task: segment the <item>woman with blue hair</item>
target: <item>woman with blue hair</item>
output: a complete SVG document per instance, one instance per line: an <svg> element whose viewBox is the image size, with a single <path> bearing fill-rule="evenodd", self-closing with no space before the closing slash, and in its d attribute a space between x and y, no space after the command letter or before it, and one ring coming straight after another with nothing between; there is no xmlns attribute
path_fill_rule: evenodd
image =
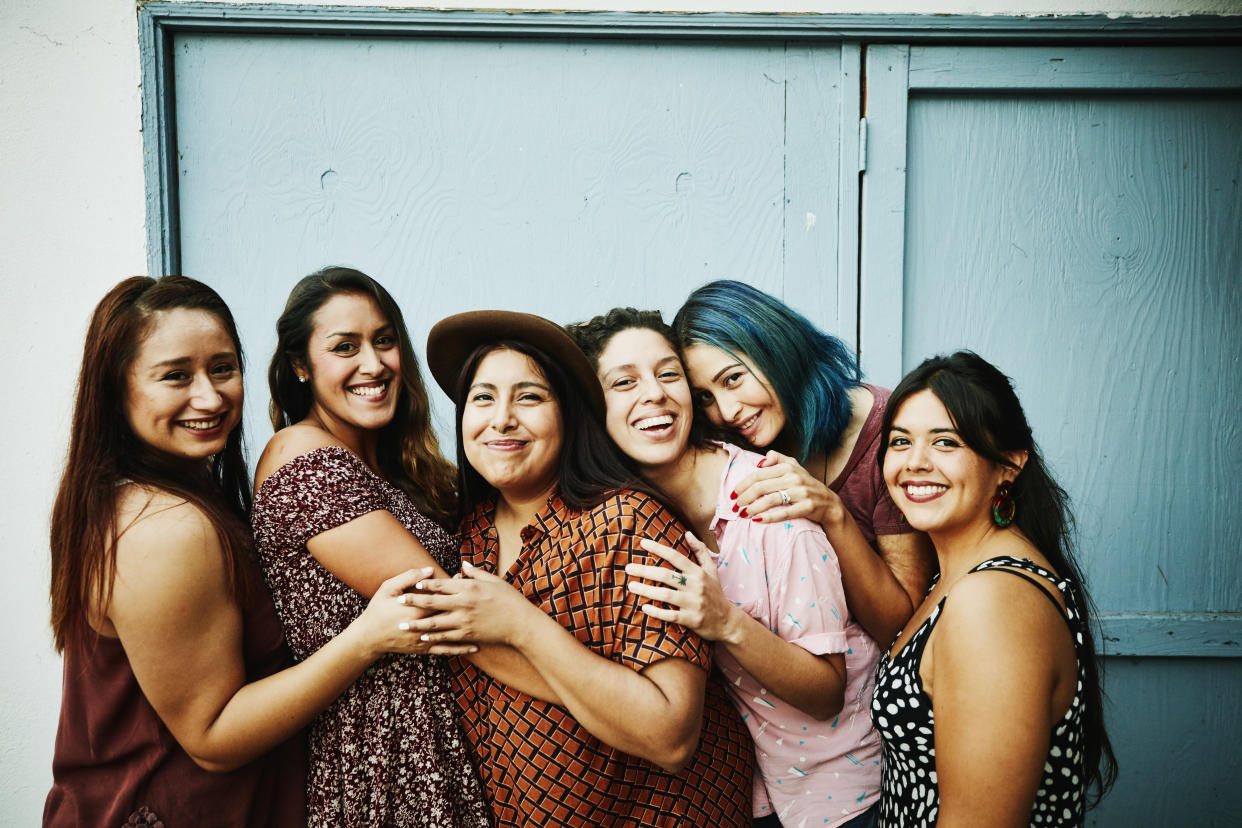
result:
<svg viewBox="0 0 1242 828"><path fill-rule="evenodd" d="M855 355L838 339L819 330L801 314L765 292L737 281L717 280L694 290L672 321L698 404L711 423L757 450L768 449L762 465L733 490L735 511L762 524L806 517L821 525L838 555L847 602L859 623L880 645L890 643L922 600L935 566L927 537L909 526L887 492L877 460L883 414L890 391L864 383Z"/></svg>

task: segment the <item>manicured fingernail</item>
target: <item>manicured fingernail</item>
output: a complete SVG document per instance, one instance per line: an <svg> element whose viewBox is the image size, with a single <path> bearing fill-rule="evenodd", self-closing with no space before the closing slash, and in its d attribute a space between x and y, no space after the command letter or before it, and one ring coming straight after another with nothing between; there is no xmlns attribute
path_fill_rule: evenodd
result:
<svg viewBox="0 0 1242 828"><path fill-rule="evenodd" d="M415 586L416 589L424 589L424 583L423 581L419 581Z"/></svg>
<svg viewBox="0 0 1242 828"><path fill-rule="evenodd" d="M398 626L400 630L405 631L409 631L411 627L410 622L400 622Z"/></svg>
<svg viewBox="0 0 1242 828"><path fill-rule="evenodd" d="M736 491L734 491L730 493L730 498L736 501L737 495Z"/></svg>
<svg viewBox="0 0 1242 828"><path fill-rule="evenodd" d="M424 634L420 635L419 640L423 642L427 642L431 640L429 634Z"/></svg>
<svg viewBox="0 0 1242 828"><path fill-rule="evenodd" d="M764 466L766 462L766 458L763 458L758 462L757 467L762 467Z"/></svg>
<svg viewBox="0 0 1242 828"><path fill-rule="evenodd" d="M429 577L434 573L434 567L424 567L421 571L424 578Z"/></svg>
<svg viewBox="0 0 1242 828"><path fill-rule="evenodd" d="M742 508L739 513L741 517L747 517L748 513L746 508Z"/></svg>
<svg viewBox="0 0 1242 828"><path fill-rule="evenodd" d="M752 519L753 522L762 522L762 517L757 516L753 518Z"/></svg>
<svg viewBox="0 0 1242 828"><path fill-rule="evenodd" d="M475 567L467 561L462 561L462 569L466 571L472 570Z"/></svg>
<svg viewBox="0 0 1242 828"><path fill-rule="evenodd" d="M407 595L403 594L398 597L398 603L402 605L407 605Z"/></svg>

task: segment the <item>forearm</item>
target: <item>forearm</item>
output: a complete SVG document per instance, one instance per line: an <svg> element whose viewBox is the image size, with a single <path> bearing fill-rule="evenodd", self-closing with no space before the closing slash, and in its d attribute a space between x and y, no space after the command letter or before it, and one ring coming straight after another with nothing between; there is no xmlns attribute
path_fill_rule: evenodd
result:
<svg viewBox="0 0 1242 828"><path fill-rule="evenodd" d="M350 626L305 660L291 667L241 687L232 697L203 733L200 742L192 746L183 745L197 763L211 771L226 772L250 762L293 736L307 725L350 686L380 656L362 643L361 636Z"/></svg>
<svg viewBox="0 0 1242 828"><path fill-rule="evenodd" d="M613 747L656 764L670 772L676 772L689 760L696 748L701 720L702 691L697 692L697 704L687 703L687 693L669 695L655 682L645 675L593 652L552 619L544 616L546 622L527 628L514 643L518 650L527 657L574 718L593 735Z"/></svg>
<svg viewBox="0 0 1242 828"><path fill-rule="evenodd" d="M476 653L466 656L474 666L488 674L494 679L532 697L554 704L562 704L560 698L530 661L522 654L508 645L481 645Z"/></svg>
<svg viewBox="0 0 1242 828"><path fill-rule="evenodd" d="M842 584L850 612L856 622L884 649L891 643L911 616L916 605L886 562L868 542L851 515L845 510L838 521L825 521L821 524L837 556L842 576Z"/></svg>
<svg viewBox="0 0 1242 828"><path fill-rule="evenodd" d="M783 639L740 609L735 608L726 636L720 642L745 670L770 692L814 719L825 720L837 714L843 708L846 679L843 657L819 656Z"/></svg>

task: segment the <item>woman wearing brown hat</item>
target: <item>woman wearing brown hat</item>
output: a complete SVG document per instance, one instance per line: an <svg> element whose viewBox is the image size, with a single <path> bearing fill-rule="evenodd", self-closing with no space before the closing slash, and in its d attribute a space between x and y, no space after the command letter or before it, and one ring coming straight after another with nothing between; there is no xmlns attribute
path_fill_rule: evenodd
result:
<svg viewBox="0 0 1242 828"><path fill-rule="evenodd" d="M626 563L661 564L638 545L643 536L680 546L684 531L673 514L628 471L602 426L603 399L590 362L556 324L528 314L485 311L452 316L435 325L428 340L428 363L436 380L456 402L463 579L426 579L414 604L440 613L413 623L431 643L504 644L526 657L546 682L552 703L531 697L471 664L464 665L456 683L465 726L498 822L503 825L748 825L753 749L740 720L709 676L710 647L690 631L642 613L638 597L626 589Z"/></svg>

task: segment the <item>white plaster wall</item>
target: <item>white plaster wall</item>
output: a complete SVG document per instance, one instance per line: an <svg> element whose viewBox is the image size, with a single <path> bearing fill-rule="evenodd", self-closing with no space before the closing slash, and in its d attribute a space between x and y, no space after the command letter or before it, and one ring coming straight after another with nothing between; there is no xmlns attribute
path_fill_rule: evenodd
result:
<svg viewBox="0 0 1242 828"><path fill-rule="evenodd" d="M0 825L36 825L48 785L59 697L60 660L52 651L47 615L47 520L61 465L83 333L90 310L105 290L124 276L145 272L144 191L141 137L140 77L135 0L0 0L0 285L0 330L7 331L0 368L9 433L0 443L0 526L5 527L4 574L0 579L0 780ZM666 3L617 0L571 0L546 4L511 1L491 4L508 8L601 10L1024 14L1103 13L1119 15L1240 14L1242 0L1026 0L1016 7L1003 2L904 0L829 2L810 0L676 0ZM332 0L335 5L377 5L373 0ZM442 2L438 8L471 8L479 3Z"/></svg>

